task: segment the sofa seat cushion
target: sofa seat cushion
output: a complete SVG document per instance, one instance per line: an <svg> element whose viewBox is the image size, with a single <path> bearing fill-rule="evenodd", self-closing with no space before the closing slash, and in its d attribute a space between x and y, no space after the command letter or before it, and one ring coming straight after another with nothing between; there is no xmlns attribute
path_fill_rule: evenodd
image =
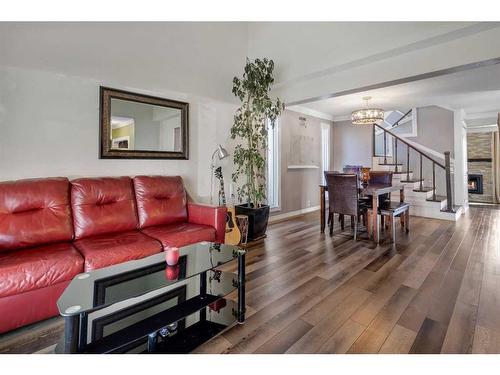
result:
<svg viewBox="0 0 500 375"><path fill-rule="evenodd" d="M4 297L50 286L62 282L71 280L76 275L83 272L83 259L79 252L73 247L71 243L59 243L3 253L0 253L0 297Z"/></svg>
<svg viewBox="0 0 500 375"><path fill-rule="evenodd" d="M215 228L207 225L187 223L177 223L173 224L150 227L143 229L142 232L160 241L164 247L171 246L180 247L199 242L206 241L215 242Z"/></svg>
<svg viewBox="0 0 500 375"><path fill-rule="evenodd" d="M126 232L106 234L93 237L84 238L74 242L75 245L82 254L84 258L84 270L87 271L100 268L132 260L143 258L162 251L161 243L152 238L147 236L136 230Z"/></svg>

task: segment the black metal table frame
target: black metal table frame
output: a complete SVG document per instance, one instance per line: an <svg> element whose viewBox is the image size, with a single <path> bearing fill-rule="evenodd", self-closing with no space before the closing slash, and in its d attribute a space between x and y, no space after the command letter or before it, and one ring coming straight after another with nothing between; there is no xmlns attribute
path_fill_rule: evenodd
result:
<svg viewBox="0 0 500 375"><path fill-rule="evenodd" d="M77 315L65 316L64 343L64 353L84 353L87 345L88 313L83 312ZM238 283L237 287L238 293L237 310L236 312L238 324L244 324L245 320L246 305L245 298L245 252L238 254ZM206 282L207 270L199 274L200 280L200 296L206 295ZM156 340L156 333L148 338L148 350L154 350L155 346L153 340ZM202 309L200 319L206 319L204 312Z"/></svg>

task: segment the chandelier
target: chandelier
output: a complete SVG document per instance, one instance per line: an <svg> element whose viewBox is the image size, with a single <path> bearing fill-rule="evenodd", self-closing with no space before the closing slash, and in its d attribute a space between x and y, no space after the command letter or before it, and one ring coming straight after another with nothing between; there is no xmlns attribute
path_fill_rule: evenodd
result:
<svg viewBox="0 0 500 375"><path fill-rule="evenodd" d="M370 125L377 122L384 120L384 111L381 109L373 108L369 108L368 101L372 98L369 96L363 97L365 101L365 108L354 111L353 110L351 118L352 120L352 124L359 125Z"/></svg>

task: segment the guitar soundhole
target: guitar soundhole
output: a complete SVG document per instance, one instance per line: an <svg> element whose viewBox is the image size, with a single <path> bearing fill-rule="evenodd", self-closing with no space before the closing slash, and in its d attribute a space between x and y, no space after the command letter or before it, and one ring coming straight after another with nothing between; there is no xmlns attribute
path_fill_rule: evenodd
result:
<svg viewBox="0 0 500 375"><path fill-rule="evenodd" d="M232 214L233 213L229 212L227 214L227 223L229 228L234 228L234 224L232 216Z"/></svg>

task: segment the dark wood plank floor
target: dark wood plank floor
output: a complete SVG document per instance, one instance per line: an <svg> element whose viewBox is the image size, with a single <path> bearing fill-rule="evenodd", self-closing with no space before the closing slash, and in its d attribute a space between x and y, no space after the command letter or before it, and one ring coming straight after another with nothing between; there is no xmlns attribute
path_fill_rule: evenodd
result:
<svg viewBox="0 0 500 375"><path fill-rule="evenodd" d="M348 230L342 232L336 225L333 237L319 232L318 212L271 225L266 240L248 247L247 266L247 322L243 325L236 325L195 351L199 353L500 353L500 210L474 207L457 223L412 217L412 231L407 235L398 230L397 244L384 243L378 246L365 239L353 242ZM0 353L51 351L62 333L62 320L56 318L1 336Z"/></svg>

